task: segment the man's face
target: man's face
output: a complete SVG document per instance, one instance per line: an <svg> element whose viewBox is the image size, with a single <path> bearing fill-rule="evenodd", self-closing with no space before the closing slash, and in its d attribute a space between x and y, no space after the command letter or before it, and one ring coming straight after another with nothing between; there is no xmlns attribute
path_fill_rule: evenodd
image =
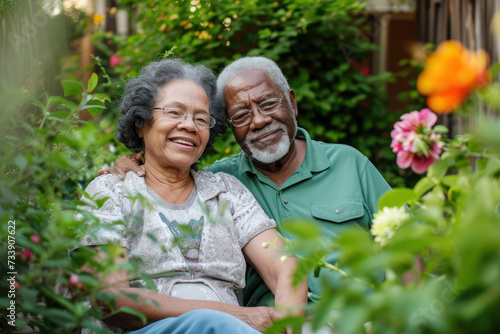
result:
<svg viewBox="0 0 500 334"><path fill-rule="evenodd" d="M243 151L255 160L267 164L277 161L287 154L294 139L297 130L296 117L296 111L288 101L287 96L291 99L293 105L295 105L295 97L292 90L282 99L278 110L270 115L263 115L257 109L253 110L250 124L239 127L231 126L236 139ZM281 89L274 84L265 72L258 70L249 70L238 75L227 84L223 92L229 119L237 112L243 109L252 109L269 99L280 99L283 95Z"/></svg>

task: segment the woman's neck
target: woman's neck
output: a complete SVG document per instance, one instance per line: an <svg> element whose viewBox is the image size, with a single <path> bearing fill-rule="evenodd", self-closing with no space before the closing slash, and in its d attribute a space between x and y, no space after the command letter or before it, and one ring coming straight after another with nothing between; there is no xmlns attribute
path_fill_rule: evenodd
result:
<svg viewBox="0 0 500 334"><path fill-rule="evenodd" d="M194 181L190 173L190 168L184 170L176 168L163 168L150 164L146 161L145 166L146 173L145 178L146 185L168 203L174 205L179 205L185 203L189 197L193 188Z"/></svg>

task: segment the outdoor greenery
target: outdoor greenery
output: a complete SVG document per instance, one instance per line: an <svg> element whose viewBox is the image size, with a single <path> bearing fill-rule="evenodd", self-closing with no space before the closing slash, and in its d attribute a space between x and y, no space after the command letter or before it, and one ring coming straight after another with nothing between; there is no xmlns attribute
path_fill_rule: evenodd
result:
<svg viewBox="0 0 500 334"><path fill-rule="evenodd" d="M1 330L9 330L14 313L16 330L34 328L46 333L77 333L81 327L93 328L87 315L103 316L98 310L89 309L86 296L97 297L101 282L91 275L78 272L85 264L104 274L132 266L92 260L96 252L86 246L68 256L83 234L83 225L74 218L85 186L97 175L97 170L128 151L113 138L118 102L124 82L148 62L159 57L178 57L190 62L200 62L218 71L231 61L245 55L264 55L279 63L298 97L300 126L306 127L315 139L352 144L370 158L396 188L381 199L372 232L374 237L354 231L344 234L337 240L326 240L312 222L289 223L287 232L298 236L285 252L294 253L300 248L303 257L295 281L312 271L337 270L346 277L336 282L324 282L324 297L308 312L316 327L332 323L338 333L360 333L370 326L373 333L490 333L499 331L500 302L500 180L500 122L485 118L477 111L484 103L500 111L500 87L490 80L498 75L498 65L486 69L482 55L477 56L479 65L469 70L472 77L485 79L456 89L471 95L458 111L477 125L471 133L447 139L444 127L434 125L431 115L420 110L417 124L409 129L399 147L392 126L402 115L387 112L382 86L392 78L390 74L363 75L351 65L364 59L374 48L367 38L378 30L363 28L362 5L352 0L249 1L120 1L118 7L128 9L132 32L126 39L98 26L102 17L88 15L76 9L65 9L58 15L38 1L1 1L0 102L2 109L0 164L1 270ZM91 67L80 70L69 46L73 40L89 34L97 50ZM215 144L216 152L201 159L201 166L240 151L230 131ZM419 281L404 286L398 278L410 268L415 254L423 257L426 269ZM429 162L416 186L402 177L410 173L399 168L415 167L422 174L415 161ZM463 64L457 62L444 76L453 88ZM324 254L342 250L341 261L335 266L324 262ZM287 318L267 331L276 334L285 324L300 325L302 318ZM374 273L384 267L387 279L380 283ZM434 96L436 87L426 86L425 95ZM421 96L411 91L411 102L421 101ZM426 108L422 102L403 112ZM114 255L117 250L111 246L102 250ZM85 221L95 220L89 214L83 213ZM108 8L108 15L115 16L116 9ZM427 70L433 82L441 82ZM140 315L130 309L121 309L130 314ZM410 142L418 149L410 151ZM406 203L409 213L402 208Z"/></svg>

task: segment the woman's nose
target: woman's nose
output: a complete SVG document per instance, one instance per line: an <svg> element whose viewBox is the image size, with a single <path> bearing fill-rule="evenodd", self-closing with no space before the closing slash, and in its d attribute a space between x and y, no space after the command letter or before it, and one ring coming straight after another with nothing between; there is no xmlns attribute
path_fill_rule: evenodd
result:
<svg viewBox="0 0 500 334"><path fill-rule="evenodd" d="M197 130L197 126L195 122L195 114L190 112L186 112L184 115L184 118L180 120L178 126L182 127L180 128L185 128L190 130L192 129Z"/></svg>

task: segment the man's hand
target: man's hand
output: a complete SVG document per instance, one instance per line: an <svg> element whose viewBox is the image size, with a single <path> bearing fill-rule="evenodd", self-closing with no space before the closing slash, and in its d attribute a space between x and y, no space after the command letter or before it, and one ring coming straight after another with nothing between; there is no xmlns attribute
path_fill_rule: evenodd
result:
<svg viewBox="0 0 500 334"><path fill-rule="evenodd" d="M130 171L134 172L140 176L145 176L145 170L144 165L141 165L142 159L142 153L135 153L137 154L124 155L119 158L116 162L114 167L111 167L107 169L102 169L98 171L98 176L105 174L113 174L117 176L121 179L124 179L126 173Z"/></svg>

